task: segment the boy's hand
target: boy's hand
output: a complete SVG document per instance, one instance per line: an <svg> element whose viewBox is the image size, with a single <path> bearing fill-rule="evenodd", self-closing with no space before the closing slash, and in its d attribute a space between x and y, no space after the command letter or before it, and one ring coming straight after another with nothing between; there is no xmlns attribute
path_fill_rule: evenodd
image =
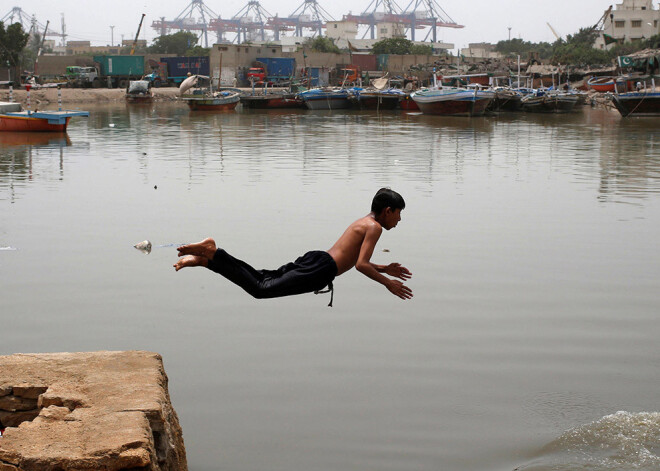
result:
<svg viewBox="0 0 660 471"><path fill-rule="evenodd" d="M402 266L398 263L391 263L385 267L384 273L397 278L404 280L411 278L412 274L408 269Z"/></svg>
<svg viewBox="0 0 660 471"><path fill-rule="evenodd" d="M391 293L403 299L409 299L413 297L412 290L401 282L397 280L389 280L386 286Z"/></svg>

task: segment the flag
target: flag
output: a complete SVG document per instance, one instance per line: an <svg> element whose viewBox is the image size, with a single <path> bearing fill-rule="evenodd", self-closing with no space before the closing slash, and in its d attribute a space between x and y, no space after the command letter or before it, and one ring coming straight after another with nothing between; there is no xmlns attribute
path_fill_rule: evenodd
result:
<svg viewBox="0 0 660 471"><path fill-rule="evenodd" d="M633 65L633 61L631 57L625 56L619 56L618 58L619 66L623 68L624 67L632 67Z"/></svg>
<svg viewBox="0 0 660 471"><path fill-rule="evenodd" d="M353 52L357 52L360 50L354 46L349 42L351 41L347 41L348 45L348 47L349 51Z"/></svg>
<svg viewBox="0 0 660 471"><path fill-rule="evenodd" d="M607 45L618 42L618 40L610 35L606 34L603 34L603 38L605 43L605 45Z"/></svg>

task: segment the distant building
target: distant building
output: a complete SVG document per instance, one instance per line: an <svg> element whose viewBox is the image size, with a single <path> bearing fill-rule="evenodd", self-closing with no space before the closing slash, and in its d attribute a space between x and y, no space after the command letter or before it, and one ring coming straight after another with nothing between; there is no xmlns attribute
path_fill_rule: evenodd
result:
<svg viewBox="0 0 660 471"><path fill-rule="evenodd" d="M470 43L468 48L461 48L461 55L467 58L482 59L498 59L502 57L500 53L495 50L495 45L488 43Z"/></svg>
<svg viewBox="0 0 660 471"><path fill-rule="evenodd" d="M143 39L138 39L136 43L136 47L139 48L143 49L147 47L147 41ZM122 47L132 47L134 41L132 40L128 40L124 39L121 43Z"/></svg>
<svg viewBox="0 0 660 471"><path fill-rule="evenodd" d="M660 33L660 10L655 8L652 0L623 0L623 3L617 4L615 9L604 19L603 28L600 35L597 39L594 47L604 49L615 40L626 42L648 38Z"/></svg>
<svg viewBox="0 0 660 471"><path fill-rule="evenodd" d="M347 39L351 40L357 38L358 28L358 24L354 22L350 21L331 21L326 23L326 36L330 38L335 40L342 39Z"/></svg>
<svg viewBox="0 0 660 471"><path fill-rule="evenodd" d="M91 46L90 41L67 41L64 53L67 55L82 55L105 54L111 54L116 55L121 54L122 47L118 46Z"/></svg>

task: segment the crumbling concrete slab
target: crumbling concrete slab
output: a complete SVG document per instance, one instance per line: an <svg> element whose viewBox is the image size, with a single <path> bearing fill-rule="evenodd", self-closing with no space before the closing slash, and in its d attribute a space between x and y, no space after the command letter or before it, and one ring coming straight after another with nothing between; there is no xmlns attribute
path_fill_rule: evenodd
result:
<svg viewBox="0 0 660 471"><path fill-rule="evenodd" d="M160 355L150 352L111 352L34 354L19 354L0 357L0 421L7 427L0 441L0 471L78 471L87 470L110 471L187 471L187 463L181 428L169 398L168 383Z"/></svg>

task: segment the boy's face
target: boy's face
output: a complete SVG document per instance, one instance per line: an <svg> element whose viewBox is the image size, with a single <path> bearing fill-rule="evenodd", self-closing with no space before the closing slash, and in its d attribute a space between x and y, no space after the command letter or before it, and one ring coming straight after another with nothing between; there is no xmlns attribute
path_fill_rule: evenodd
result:
<svg viewBox="0 0 660 471"><path fill-rule="evenodd" d="M387 207L384 213L384 218L382 226L387 230L395 227L401 219L401 209L394 209Z"/></svg>

